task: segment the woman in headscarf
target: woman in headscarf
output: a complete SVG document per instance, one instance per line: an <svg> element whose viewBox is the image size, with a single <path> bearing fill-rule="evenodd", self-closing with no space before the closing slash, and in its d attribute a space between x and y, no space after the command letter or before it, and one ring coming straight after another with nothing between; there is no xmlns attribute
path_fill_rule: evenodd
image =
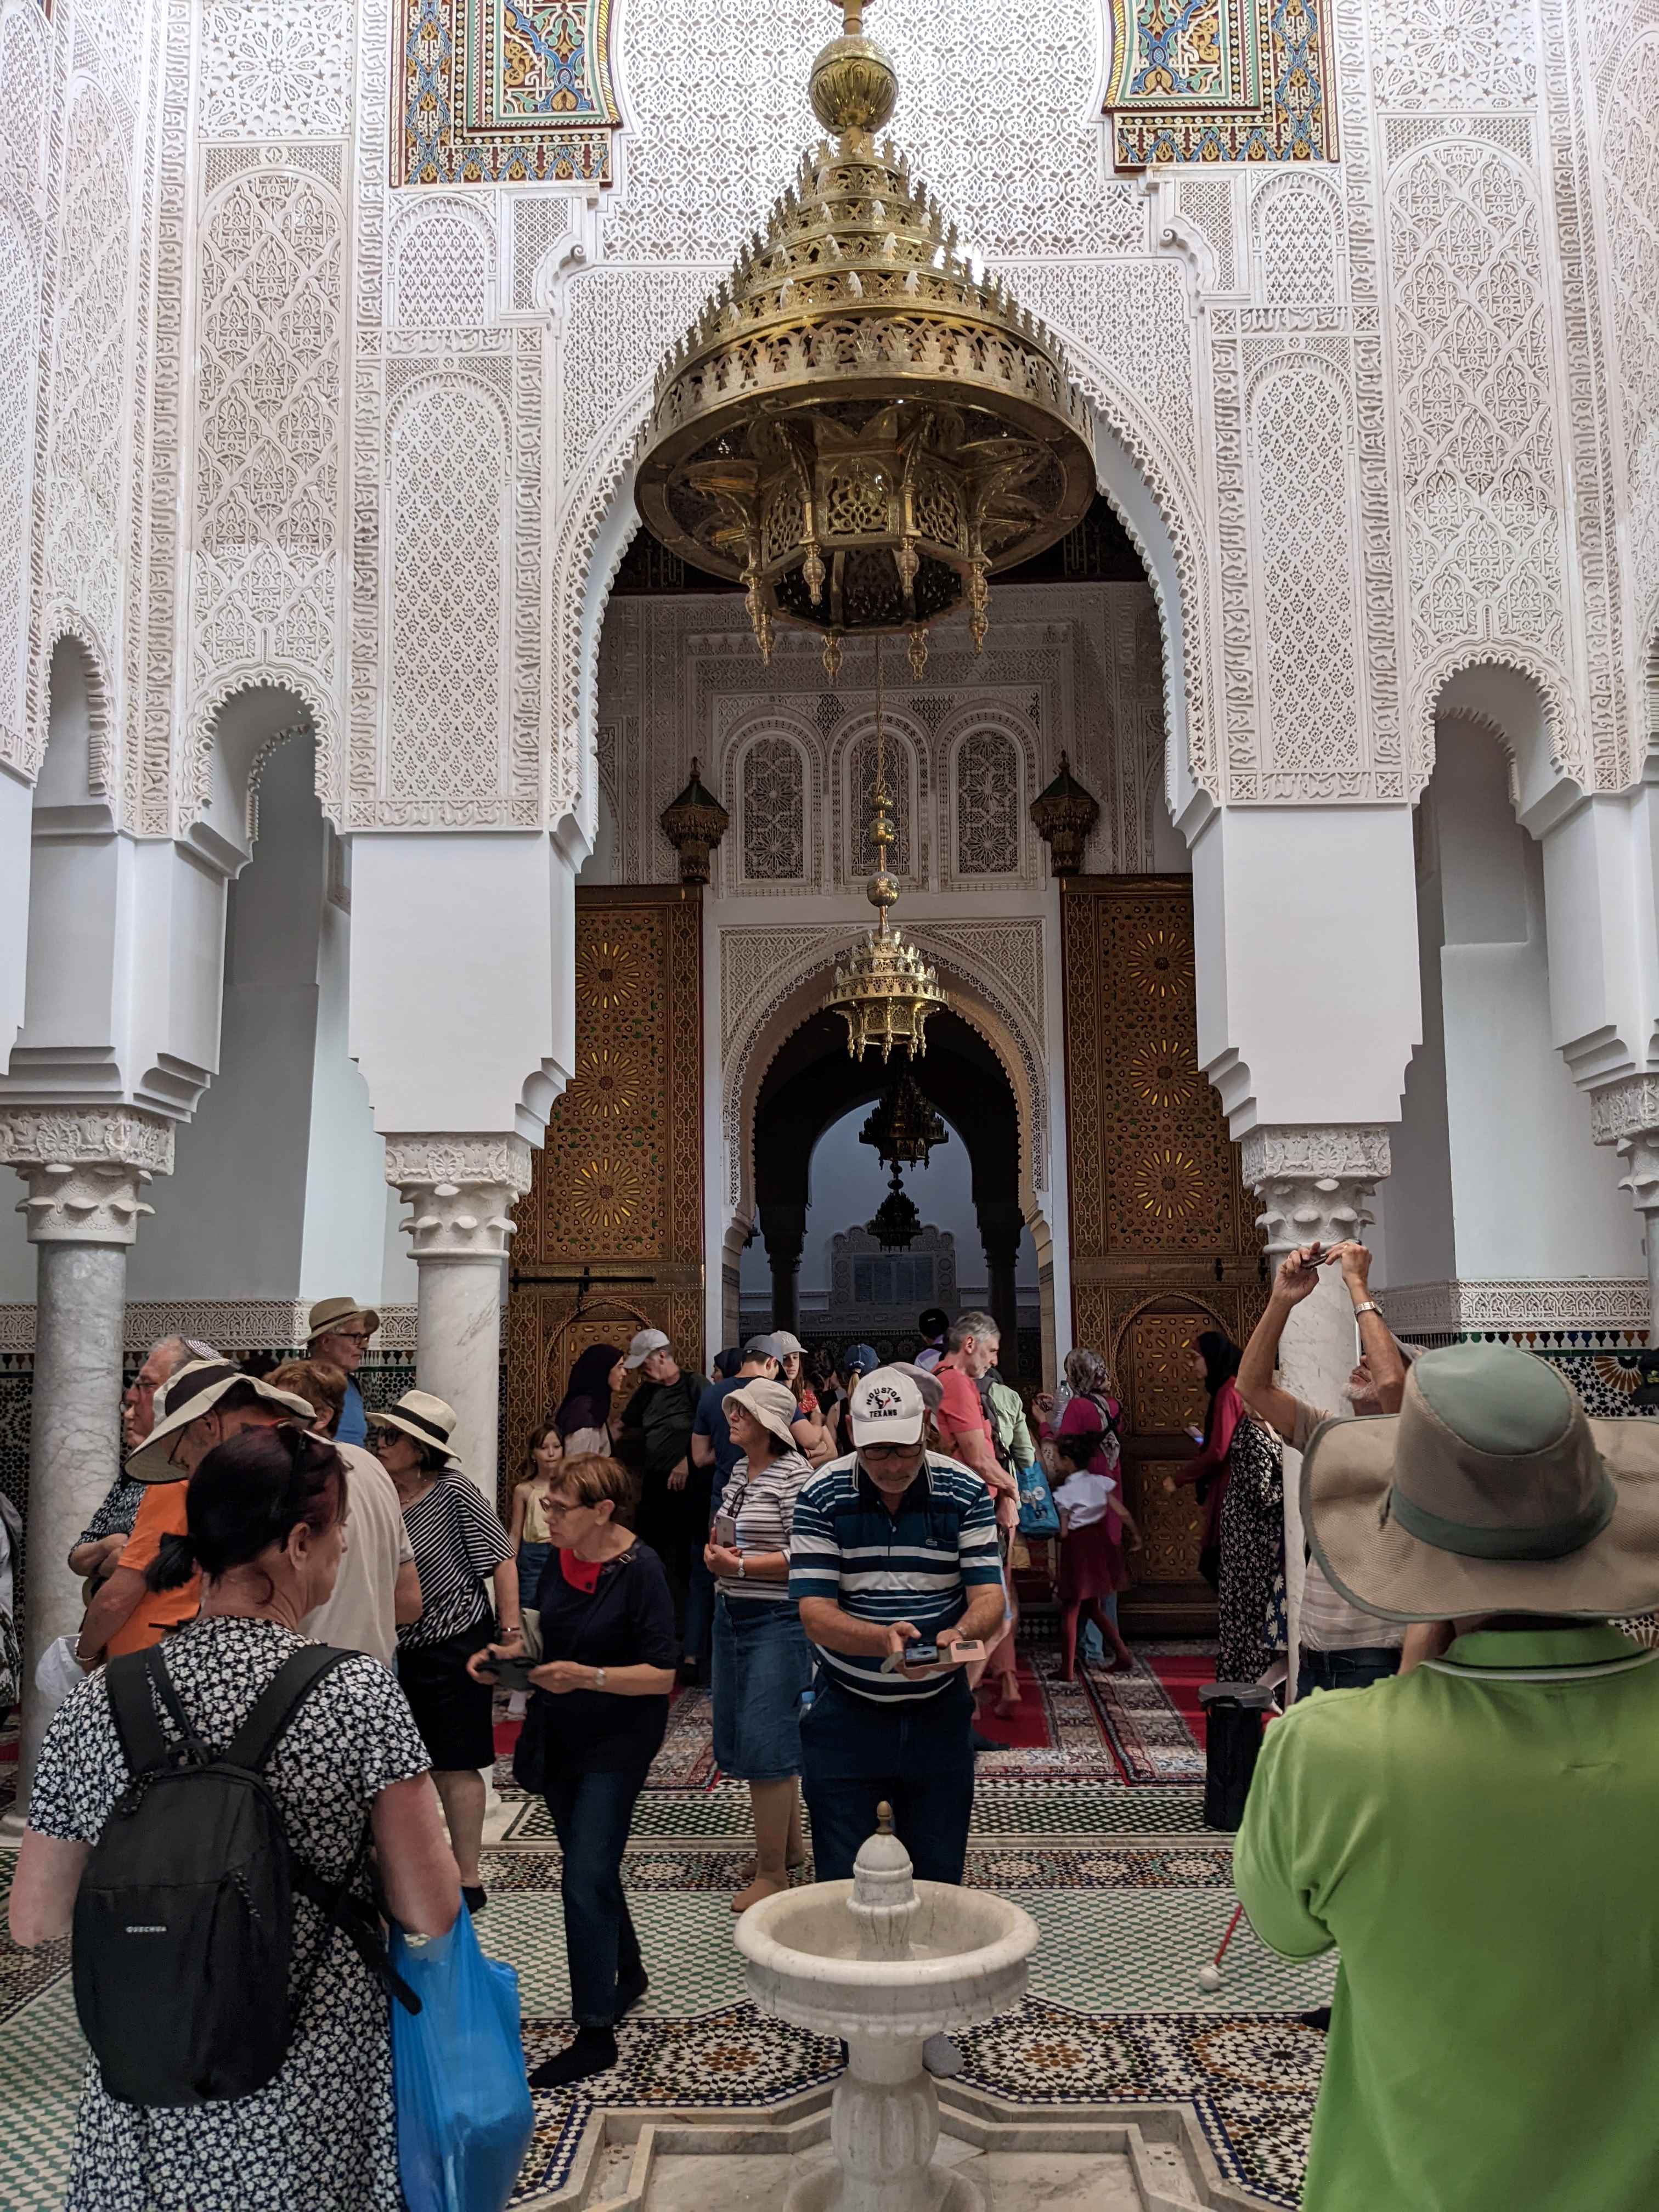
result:
<svg viewBox="0 0 1659 2212"><path fill-rule="evenodd" d="M568 1455L609 1454L611 1445L610 1421L613 1392L623 1386L624 1353L611 1344L592 1345L580 1354L572 1366L565 1394L552 1419Z"/></svg>

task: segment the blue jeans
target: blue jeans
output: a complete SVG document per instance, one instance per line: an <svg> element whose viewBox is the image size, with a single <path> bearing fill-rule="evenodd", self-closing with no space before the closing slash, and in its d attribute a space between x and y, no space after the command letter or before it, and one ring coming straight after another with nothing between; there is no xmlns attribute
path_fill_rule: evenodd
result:
<svg viewBox="0 0 1659 2212"><path fill-rule="evenodd" d="M1398 1673L1401 1657L1400 1647L1349 1647L1323 1651L1302 1646L1299 1650L1297 1702L1316 1690L1362 1689Z"/></svg>
<svg viewBox="0 0 1659 2212"><path fill-rule="evenodd" d="M838 1686L819 1668L817 1695L801 1717L802 1787L811 1821L817 1881L850 1880L857 1851L877 1827L877 1804L885 1799L893 1808L895 1830L909 1853L917 1879L960 1884L974 1797L973 1699L962 1671L953 1672L944 1692L928 1699L904 1698L881 1705Z"/></svg>
<svg viewBox="0 0 1659 2212"><path fill-rule="evenodd" d="M562 1772L548 1776L544 1796L562 1849L562 1893L573 2016L578 2027L612 2027L617 2016L617 1984L636 1984L643 1977L641 1951L622 1885L621 1867L635 1804L646 1777L641 1771L621 1772Z"/></svg>
<svg viewBox="0 0 1659 2212"><path fill-rule="evenodd" d="M535 1607L538 1602L538 1592L541 1578L552 1552L551 1544L521 1540L517 1553L520 1607Z"/></svg>
<svg viewBox="0 0 1659 2212"><path fill-rule="evenodd" d="M732 1597L721 1590L715 1596L713 1654L713 1748L716 1765L730 1778L759 1784L790 1779L800 1772L799 1698L811 1680L813 1663L794 1603Z"/></svg>

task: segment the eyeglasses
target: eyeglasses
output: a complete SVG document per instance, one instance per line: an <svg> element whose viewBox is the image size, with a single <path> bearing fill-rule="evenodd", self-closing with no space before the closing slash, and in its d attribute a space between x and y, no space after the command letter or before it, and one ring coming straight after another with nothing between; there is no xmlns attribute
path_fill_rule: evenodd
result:
<svg viewBox="0 0 1659 2212"><path fill-rule="evenodd" d="M860 1455L866 1461L902 1460L915 1453L920 1448L919 1442L913 1443L875 1443L860 1447Z"/></svg>
<svg viewBox="0 0 1659 2212"><path fill-rule="evenodd" d="M373 1332L359 1331L334 1330L327 1333L339 1340L365 1345L371 1341Z"/></svg>
<svg viewBox="0 0 1659 2212"><path fill-rule="evenodd" d="M544 1514L551 1514L562 1516L578 1510L590 1510L584 1501L568 1501L550 1498L543 1501Z"/></svg>

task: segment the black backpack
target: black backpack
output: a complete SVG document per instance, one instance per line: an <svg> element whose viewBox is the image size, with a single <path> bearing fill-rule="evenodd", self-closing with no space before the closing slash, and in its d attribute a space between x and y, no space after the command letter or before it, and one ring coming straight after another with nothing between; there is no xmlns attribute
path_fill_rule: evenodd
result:
<svg viewBox="0 0 1659 2212"><path fill-rule="evenodd" d="M265 1688L222 1757L204 1744L185 1717L158 1648L112 1661L106 1670L112 1711L131 1781L111 1813L83 1873L74 1909L72 1972L77 2014L111 2096L135 2105L169 2107L245 2097L269 2084L282 2066L311 1984L289 1999L293 1894L307 1895L412 2010L419 2005L389 1972L377 1913L349 1893L370 1847L368 1820L348 1874L337 1886L325 1883L293 1855L263 1767L305 1698L349 1653L316 1644L293 1654ZM181 1732L183 1741L168 1743L151 1702L152 1685Z"/></svg>

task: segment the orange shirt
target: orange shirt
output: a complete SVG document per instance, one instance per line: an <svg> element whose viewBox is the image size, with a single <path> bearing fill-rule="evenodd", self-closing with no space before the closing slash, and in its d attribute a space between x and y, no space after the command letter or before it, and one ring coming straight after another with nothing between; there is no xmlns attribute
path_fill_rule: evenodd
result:
<svg viewBox="0 0 1659 2212"><path fill-rule="evenodd" d="M145 1650L162 1641L165 1632L192 1618L200 1607L200 1577L196 1575L179 1589L159 1593L145 1591L131 1614L111 1639L107 1650L109 1657ZM117 1564L142 1573L152 1565L164 1535L186 1534L186 1480L150 1486L140 1506L132 1533Z"/></svg>

